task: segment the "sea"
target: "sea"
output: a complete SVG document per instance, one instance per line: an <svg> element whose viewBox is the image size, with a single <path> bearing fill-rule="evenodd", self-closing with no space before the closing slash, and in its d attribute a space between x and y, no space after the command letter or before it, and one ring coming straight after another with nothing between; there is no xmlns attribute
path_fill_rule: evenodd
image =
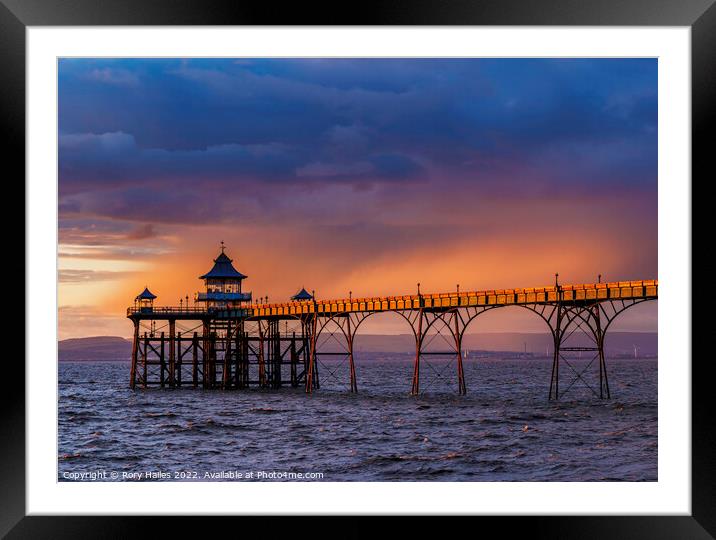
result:
<svg viewBox="0 0 716 540"><path fill-rule="evenodd" d="M301 387L276 390L129 389L129 362L60 362L58 370L58 481L369 481L392 482L439 481L495 482L514 481L556 482L573 481L658 481L657 359L608 359L608 371L611 399L598 399L598 369L594 363L576 358L560 366L560 401L548 401L552 359L511 357L468 358L463 362L468 395L458 396L455 363L451 360L429 360L421 365L421 395L409 396L414 363L410 355L365 353L356 358L358 393L349 393L347 362L339 360L320 362L319 371L320 388L308 396Z"/></svg>

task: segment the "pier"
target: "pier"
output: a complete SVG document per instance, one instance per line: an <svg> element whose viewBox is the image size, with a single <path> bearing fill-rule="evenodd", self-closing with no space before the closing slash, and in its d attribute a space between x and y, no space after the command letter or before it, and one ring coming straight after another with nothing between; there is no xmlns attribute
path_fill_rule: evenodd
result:
<svg viewBox="0 0 716 540"><path fill-rule="evenodd" d="M177 306L154 306L156 296L146 287L126 312L134 327L129 387L188 387L212 389L280 388L286 386L303 389L309 394L320 388L321 358L340 358L348 364L346 387L351 392L358 392L353 343L358 329L365 320L375 313L394 312L406 321L415 339L414 357L410 394L417 395L423 390L424 368L435 357L449 359L448 367L455 370L457 394L467 394L463 362L462 340L469 325L481 315L491 310L514 306L529 310L544 321L553 338L553 357L548 399L557 401L576 383L584 384L599 399L611 398L603 343L608 330L617 317L632 306L658 298L658 280L602 282L574 285L561 285L556 274L554 285L541 287L470 291L423 293L417 283L417 293L410 295L329 299L318 299L304 288L286 302L270 303L265 299L254 301L250 292L242 291L242 281L248 277L236 271L223 245L211 271L199 277L205 281L205 291L197 293L193 307L187 301ZM578 332L589 337L590 346L571 346L570 341ZM598 370L598 385L589 384L584 375L590 369ZM574 352L588 360L586 367L576 365L572 360ZM179 321L189 329L177 330ZM442 348L435 350L436 339Z"/></svg>

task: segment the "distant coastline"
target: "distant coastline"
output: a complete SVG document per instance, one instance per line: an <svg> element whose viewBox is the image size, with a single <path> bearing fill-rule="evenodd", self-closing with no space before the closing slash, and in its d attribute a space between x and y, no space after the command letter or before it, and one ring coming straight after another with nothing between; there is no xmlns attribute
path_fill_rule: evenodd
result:
<svg viewBox="0 0 716 540"><path fill-rule="evenodd" d="M551 349L551 338L550 334L508 332L510 333L486 333L465 335L462 347L468 351L470 355L491 355L495 353L507 354L513 356L525 355L532 357L546 356L547 351ZM131 350L131 340L118 336L97 336L93 337L65 339L58 342L58 358L60 362L95 361L129 361ZM606 356L631 358L635 356L634 347L638 357L656 357L658 353L658 334L654 332L610 332L607 336L605 347ZM391 354L410 353L414 347L414 339L412 335L405 334L391 335L366 335L357 335L355 343L356 353L365 352L378 352Z"/></svg>

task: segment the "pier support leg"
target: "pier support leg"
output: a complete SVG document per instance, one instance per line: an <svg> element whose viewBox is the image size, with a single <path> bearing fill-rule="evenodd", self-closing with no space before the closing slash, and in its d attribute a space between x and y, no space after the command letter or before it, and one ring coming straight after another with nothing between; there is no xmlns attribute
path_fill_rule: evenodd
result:
<svg viewBox="0 0 716 540"><path fill-rule="evenodd" d="M553 353L553 361L552 365L550 386L548 400L559 400L559 368L560 346L560 341L558 337L555 337L553 341L554 352Z"/></svg>
<svg viewBox="0 0 716 540"><path fill-rule="evenodd" d="M139 320L133 320L134 325L133 340L131 361L130 380L130 388L134 390L136 383L136 374L138 357L139 339Z"/></svg>
<svg viewBox="0 0 716 540"><path fill-rule="evenodd" d="M419 393L420 359L423 336L422 332L423 314L423 310L420 309L418 317L418 326L416 334L416 352L414 364L414 370L411 391L411 395L418 395Z"/></svg>
<svg viewBox="0 0 716 540"><path fill-rule="evenodd" d="M290 381L291 387L296 388L298 385L298 357L296 347L296 335L295 330L292 335L292 338L290 346Z"/></svg>
<svg viewBox="0 0 716 540"><path fill-rule="evenodd" d="M226 338L222 371L222 389L227 389L230 387L231 379L231 347L232 343L231 334L231 322L227 321L227 334Z"/></svg>
<svg viewBox="0 0 716 540"><path fill-rule="evenodd" d="M316 329L316 337L314 345L315 345L315 352L313 360L312 377L312 384L314 389L320 389L319 369L318 360L318 332ZM319 326L316 324L316 328Z"/></svg>
<svg viewBox="0 0 716 540"><path fill-rule="evenodd" d="M182 371L183 357L181 349L182 336L180 331L177 335L177 344L176 369L175 382L177 387L181 387L182 383Z"/></svg>
<svg viewBox="0 0 716 540"><path fill-rule="evenodd" d="M193 333L192 344L192 384L195 389L198 385L198 335L196 331Z"/></svg>
<svg viewBox="0 0 716 540"><path fill-rule="evenodd" d="M237 360L239 368L237 374L238 386L241 388L249 388L249 349L248 334L245 327L242 322L242 324L239 341L237 343L237 352L238 360Z"/></svg>
<svg viewBox="0 0 716 540"><path fill-rule="evenodd" d="M211 388L215 387L217 382L216 377L217 351L216 343L217 337L216 332L210 332L209 349L209 372L210 376L209 379Z"/></svg>
<svg viewBox="0 0 716 540"><path fill-rule="evenodd" d="M233 386L236 388L242 388L242 371L243 365L242 361L243 350L242 346L243 340L243 325L241 322L237 322L237 327L234 336L234 344L233 348L235 357L235 361L233 365L234 372L233 381Z"/></svg>
<svg viewBox="0 0 716 540"><path fill-rule="evenodd" d="M209 366L210 362L209 357L210 353L209 348L209 325L207 321L203 322L202 335L202 385L205 389L210 387L209 382Z"/></svg>
<svg viewBox="0 0 716 540"><path fill-rule="evenodd" d="M562 308L560 303L558 303L556 309L556 318L555 327L553 330L553 345L554 349L552 370L548 400L559 400L559 370L560 352L562 337L561 325L562 321Z"/></svg>
<svg viewBox="0 0 716 540"><path fill-rule="evenodd" d="M271 329L270 350L271 376L271 387L275 389L280 389L282 385L282 359L280 326L278 321L272 321Z"/></svg>
<svg viewBox="0 0 716 540"><path fill-rule="evenodd" d="M266 387L266 371L265 367L264 344L264 333L259 322L259 338L258 363L259 387Z"/></svg>
<svg viewBox="0 0 716 540"><path fill-rule="evenodd" d="M350 374L350 393L358 393L354 359L353 350L353 335L351 325L351 316L349 313L347 316L347 334L346 332L348 351L349 368Z"/></svg>
<svg viewBox="0 0 716 540"><path fill-rule="evenodd" d="M606 367L604 348L603 341L603 335L599 344L599 352L600 386L600 399L610 399L610 392Z"/></svg>
<svg viewBox="0 0 716 540"><path fill-rule="evenodd" d="M301 359L303 366L303 378L304 386L306 381L309 370L310 354L310 336L307 330L308 328L307 324L303 324L302 333L302 348Z"/></svg>
<svg viewBox="0 0 716 540"><path fill-rule="evenodd" d="M161 331L160 338L160 357L159 361L160 365L160 386L163 388L165 385L165 373L166 369L165 350L165 333Z"/></svg>
<svg viewBox="0 0 716 540"><path fill-rule="evenodd" d="M263 362L265 375L264 378L264 386L273 387L273 352L274 342L272 330L273 325L271 321L269 321L264 336L264 344L265 346Z"/></svg>
<svg viewBox="0 0 716 540"><path fill-rule="evenodd" d="M604 346L604 342L605 334L602 328L599 305L595 305L592 312L595 322L595 335L599 358L599 395L600 399L610 399L610 393L605 359Z"/></svg>
<svg viewBox="0 0 716 540"><path fill-rule="evenodd" d="M143 372L143 379L142 383L144 388L148 387L147 386L148 368L147 364L148 342L148 337L145 331L144 335L142 356Z"/></svg>
<svg viewBox="0 0 716 540"><path fill-rule="evenodd" d="M610 397L604 349L604 333L600 318L600 309L598 305L588 306L577 309L573 307L568 309L558 303L554 313L553 341L554 349L552 369L549 393L549 400L558 400L571 389L576 382L582 382L598 399L609 399ZM577 368L568 357L564 356L565 353L579 353L580 359L583 352L593 355L586 367ZM572 346L567 343L571 336L579 330L594 342L591 346ZM598 362L599 373L598 378L599 389L595 390L594 386L584 376L586 372L594 361ZM565 364L573 374L573 380L566 385L564 390L560 391L560 364Z"/></svg>
<svg viewBox="0 0 716 540"><path fill-rule="evenodd" d="M176 349L175 332L176 334L175 321L173 320L169 320L169 355L168 378L168 382L170 387L174 387L175 385L176 354Z"/></svg>
<svg viewBox="0 0 716 540"><path fill-rule="evenodd" d="M467 395L464 373L462 350L462 333L459 324L459 315L457 311L453 312L454 328L454 333L455 345L457 353L457 363L458 385L458 395Z"/></svg>
<svg viewBox="0 0 716 540"><path fill-rule="evenodd" d="M308 365L306 373L306 384L305 389L306 393L311 394L314 388L314 376L317 372L316 365L317 320L317 316L315 314L310 321L309 333L309 342L310 342L308 358Z"/></svg>

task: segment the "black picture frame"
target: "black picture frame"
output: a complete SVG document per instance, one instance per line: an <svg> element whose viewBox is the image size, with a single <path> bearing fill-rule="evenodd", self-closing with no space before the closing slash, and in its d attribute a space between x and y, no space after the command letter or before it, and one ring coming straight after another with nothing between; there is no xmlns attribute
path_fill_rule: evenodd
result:
<svg viewBox="0 0 716 540"><path fill-rule="evenodd" d="M0 0L0 64L1 70L0 117L6 138L4 156L6 177L25 177L25 31L27 26L139 25L316 25L472 25L689 26L692 33L692 176L705 184L711 149L707 129L713 124L716 83L716 7L713 0L611 0L591 3L583 0L509 0L432 2L427 0L363 1L353 9L298 3L277 5L256 2L181 0ZM528 534L532 538L716 538L716 467L716 436L711 426L716 411L710 388L710 365L693 361L692 370L692 516L534 517L482 518L503 535ZM154 519L143 517L29 517L25 515L25 372L22 361L5 361L3 372L5 381L0 438L2 457L0 464L0 532L10 538L39 538L126 537L160 527L165 536L177 527L187 534L195 528L206 533L210 530L192 519ZM280 519L272 521L271 535L296 531L297 523ZM373 532L371 519L350 526L351 536L364 536ZM709 336L705 320L693 318L692 336ZM421 519L402 525L403 536L425 530ZM698 278L698 267L692 267L694 283ZM250 523L257 518L243 518ZM669 316L692 316L688 313Z"/></svg>

